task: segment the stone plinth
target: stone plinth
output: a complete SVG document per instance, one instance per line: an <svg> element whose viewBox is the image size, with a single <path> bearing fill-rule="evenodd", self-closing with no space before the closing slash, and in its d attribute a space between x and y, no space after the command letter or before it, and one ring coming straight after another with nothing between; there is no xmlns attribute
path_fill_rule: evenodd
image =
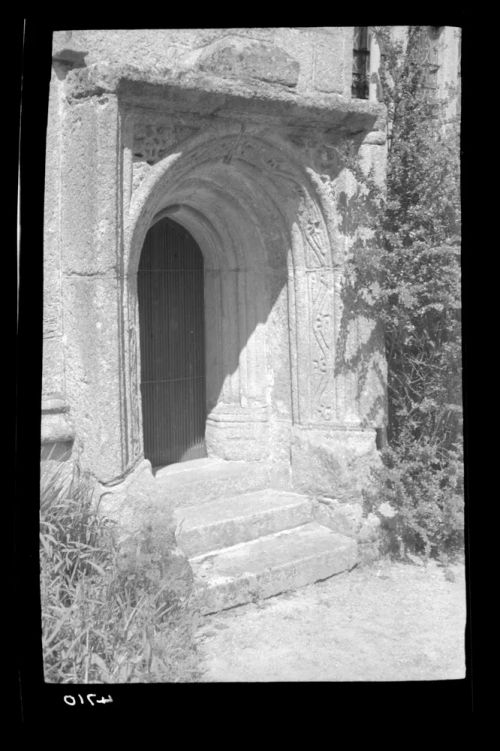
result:
<svg viewBox="0 0 500 751"><path fill-rule="evenodd" d="M375 430L350 429L321 430L317 428L295 430L292 445L292 467L293 485L297 490L337 499L342 502L360 503L362 490L369 485L372 467L377 466L380 461L375 442Z"/></svg>

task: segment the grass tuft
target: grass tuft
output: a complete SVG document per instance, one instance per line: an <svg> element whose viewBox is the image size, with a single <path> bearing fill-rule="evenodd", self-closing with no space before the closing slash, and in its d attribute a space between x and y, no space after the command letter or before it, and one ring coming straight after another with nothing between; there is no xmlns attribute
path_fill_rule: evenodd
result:
<svg viewBox="0 0 500 751"><path fill-rule="evenodd" d="M195 643L195 633L198 617L192 596L182 597L169 579L168 588L150 568L124 572L119 562L112 522L96 512L98 489L94 479L82 471L78 463L44 461L41 471L40 520L40 582L42 617L42 639L45 681L49 683L117 683L194 682L200 678Z"/></svg>

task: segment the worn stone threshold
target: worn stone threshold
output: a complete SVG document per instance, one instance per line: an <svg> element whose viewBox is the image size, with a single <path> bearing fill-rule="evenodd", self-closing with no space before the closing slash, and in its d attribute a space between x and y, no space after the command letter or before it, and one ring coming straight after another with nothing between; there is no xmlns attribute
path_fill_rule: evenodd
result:
<svg viewBox="0 0 500 751"><path fill-rule="evenodd" d="M175 476L184 473L190 473L198 471L206 472L207 471L217 472L222 471L237 472L238 468L246 466L248 462L240 461L228 461L214 457L205 457L187 461L174 463L169 465L157 467L153 469L154 475L160 480L166 477Z"/></svg>
<svg viewBox="0 0 500 751"><path fill-rule="evenodd" d="M266 462L225 461L220 459L203 458L168 466L156 472L155 480L160 493L165 494L165 499L173 502L174 507L192 506L252 491L263 489L273 484L279 484L281 488L286 480L277 475L274 479Z"/></svg>

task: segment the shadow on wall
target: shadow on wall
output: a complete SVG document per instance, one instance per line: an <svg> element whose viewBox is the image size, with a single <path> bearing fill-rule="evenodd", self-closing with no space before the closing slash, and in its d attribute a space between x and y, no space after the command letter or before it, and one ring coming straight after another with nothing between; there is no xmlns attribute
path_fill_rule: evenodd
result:
<svg viewBox="0 0 500 751"><path fill-rule="evenodd" d="M180 395L183 389L179 380L171 388L169 414L178 414L177 426L161 428L157 409L163 407L153 402L145 405L144 394L145 367L148 356L146 342L151 333L147 331L151 318L147 297L139 293L143 418L146 444L148 431L170 431L171 453L167 463L203 456L206 417L218 424L228 419L245 422L263 422L276 404L291 418L290 352L287 289L291 241L280 201L285 197L274 189L274 197L263 196L262 186L245 174L241 164L233 165L230 158L215 164L199 165L183 180L164 194L155 218L160 219L148 229L141 254L140 268L153 234L161 244L161 232L170 231L172 243L192 262L197 247L202 258L204 283L199 286L200 272L190 269L183 273L185 289L170 290L170 297L176 297L187 328L198 328L204 316L204 336L196 336L201 351L188 353L181 339L177 338L177 351L170 352L170 377L187 377L185 409L172 395L175 391ZM167 332L176 324L169 310L170 321L159 322ZM205 379L206 394L201 394L201 378ZM168 349L168 336L163 336L164 352ZM184 432L184 439L175 444L180 432ZM296 211L290 203L287 208L290 213ZM153 467L162 464L153 458ZM273 385L270 395L268 375ZM186 442L190 429L195 431ZM204 349L204 363L199 357Z"/></svg>
<svg viewBox="0 0 500 751"><path fill-rule="evenodd" d="M376 205L358 182L354 194L340 193L338 205L342 220L343 234L350 240L350 249L341 291L342 311L336 349L335 374L355 374L355 396L363 426L375 426L377 431L377 448L381 449L386 443L387 406L385 344L383 327L377 318L377 303L378 285L375 271L377 250L375 234L372 229L379 215Z"/></svg>

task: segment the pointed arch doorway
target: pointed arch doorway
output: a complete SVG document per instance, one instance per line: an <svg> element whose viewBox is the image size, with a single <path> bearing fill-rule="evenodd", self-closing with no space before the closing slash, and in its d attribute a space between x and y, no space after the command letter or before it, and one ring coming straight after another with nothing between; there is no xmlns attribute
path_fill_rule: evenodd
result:
<svg viewBox="0 0 500 751"><path fill-rule="evenodd" d="M205 439L206 409L205 342L204 319L204 279L203 256L199 247L188 231L169 217L162 217L151 226L145 238L138 270L138 293L141 361L141 393L143 420L144 454L154 468L206 456Z"/></svg>

